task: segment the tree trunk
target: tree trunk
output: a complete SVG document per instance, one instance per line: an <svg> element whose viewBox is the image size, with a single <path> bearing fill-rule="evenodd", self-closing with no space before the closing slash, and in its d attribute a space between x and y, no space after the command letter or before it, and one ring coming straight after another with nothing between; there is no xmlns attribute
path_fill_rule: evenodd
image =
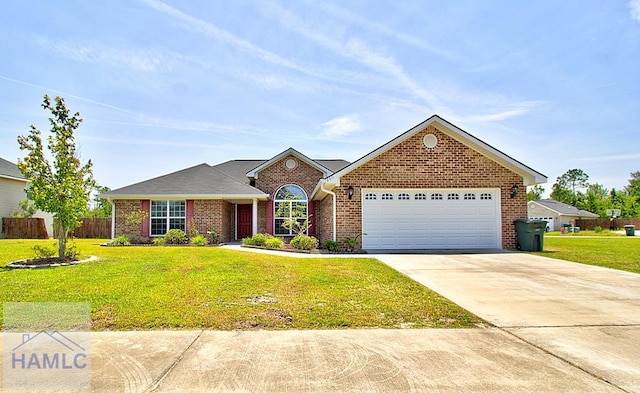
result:
<svg viewBox="0 0 640 393"><path fill-rule="evenodd" d="M67 228L66 228L61 224L59 224L58 229L58 254L60 258L64 258L66 254L66 248L68 232Z"/></svg>

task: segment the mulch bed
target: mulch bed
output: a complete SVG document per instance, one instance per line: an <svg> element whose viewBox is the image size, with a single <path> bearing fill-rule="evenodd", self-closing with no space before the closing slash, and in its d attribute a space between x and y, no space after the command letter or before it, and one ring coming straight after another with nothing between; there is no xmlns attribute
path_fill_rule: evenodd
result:
<svg viewBox="0 0 640 393"><path fill-rule="evenodd" d="M75 265L97 259L97 258L93 256L83 260L78 260L78 258L72 258L68 257L64 258L54 257L42 258L38 258L11 262L5 266L8 268L25 268L29 269L38 268L54 267Z"/></svg>

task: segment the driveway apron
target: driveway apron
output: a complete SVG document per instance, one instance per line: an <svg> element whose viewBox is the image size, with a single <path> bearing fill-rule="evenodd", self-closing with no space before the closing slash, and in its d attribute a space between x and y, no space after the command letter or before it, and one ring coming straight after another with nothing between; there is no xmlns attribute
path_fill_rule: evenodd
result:
<svg viewBox="0 0 640 393"><path fill-rule="evenodd" d="M640 275L636 274L520 253L497 252L481 254L415 255L376 255L378 259L442 295L505 331L625 391L640 392Z"/></svg>

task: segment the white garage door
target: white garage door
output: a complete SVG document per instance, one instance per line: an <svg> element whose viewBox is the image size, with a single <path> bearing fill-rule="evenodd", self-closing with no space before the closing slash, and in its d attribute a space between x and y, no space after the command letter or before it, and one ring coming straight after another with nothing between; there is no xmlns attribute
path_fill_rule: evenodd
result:
<svg viewBox="0 0 640 393"><path fill-rule="evenodd" d="M364 249L472 249L501 248L500 197L498 189L362 189L362 222L363 230L362 243Z"/></svg>

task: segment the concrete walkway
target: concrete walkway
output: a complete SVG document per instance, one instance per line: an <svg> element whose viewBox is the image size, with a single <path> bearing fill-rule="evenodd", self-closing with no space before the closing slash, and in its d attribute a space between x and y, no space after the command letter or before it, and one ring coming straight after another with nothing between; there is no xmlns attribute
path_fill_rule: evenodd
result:
<svg viewBox="0 0 640 393"><path fill-rule="evenodd" d="M607 392L640 391L640 275L631 274L514 253L471 255L377 255L379 259L430 287L497 326L477 329L447 329L295 331L170 331L93 333L91 343L91 390L99 392L201 392L205 391L276 392L420 392L425 391L448 392Z"/></svg>

